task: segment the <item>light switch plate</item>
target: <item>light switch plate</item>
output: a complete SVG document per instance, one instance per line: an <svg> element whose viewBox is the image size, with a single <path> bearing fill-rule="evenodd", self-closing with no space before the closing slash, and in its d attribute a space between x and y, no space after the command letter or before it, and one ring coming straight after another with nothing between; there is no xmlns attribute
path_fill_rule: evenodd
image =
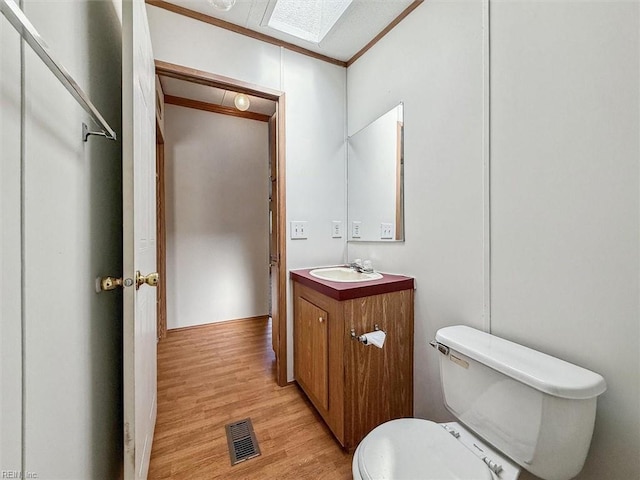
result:
<svg viewBox="0 0 640 480"><path fill-rule="evenodd" d="M360 221L352 221L351 228L351 237L354 238L361 238L361 232L362 222Z"/></svg>
<svg viewBox="0 0 640 480"><path fill-rule="evenodd" d="M307 221L290 221L290 239L307 239L308 230Z"/></svg>
<svg viewBox="0 0 640 480"><path fill-rule="evenodd" d="M390 223L381 223L380 228L380 238L383 239L393 239L393 225Z"/></svg>
<svg viewBox="0 0 640 480"><path fill-rule="evenodd" d="M342 238L342 221L332 221L332 238Z"/></svg>

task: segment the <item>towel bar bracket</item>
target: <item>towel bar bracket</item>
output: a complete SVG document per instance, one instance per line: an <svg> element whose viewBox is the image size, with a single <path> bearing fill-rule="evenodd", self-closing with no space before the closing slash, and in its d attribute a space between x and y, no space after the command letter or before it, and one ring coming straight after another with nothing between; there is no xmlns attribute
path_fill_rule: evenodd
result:
<svg viewBox="0 0 640 480"><path fill-rule="evenodd" d="M83 142L87 142L90 135L103 136L108 139L115 139L106 132L104 131L90 131L88 126L83 122L82 125L82 134Z"/></svg>

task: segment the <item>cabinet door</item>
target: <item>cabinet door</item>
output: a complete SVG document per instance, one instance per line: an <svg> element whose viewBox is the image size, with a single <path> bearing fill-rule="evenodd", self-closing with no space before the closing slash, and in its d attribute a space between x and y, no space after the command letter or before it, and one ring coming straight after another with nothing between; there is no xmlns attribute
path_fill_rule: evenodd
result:
<svg viewBox="0 0 640 480"><path fill-rule="evenodd" d="M391 334L386 324L379 327L387 333L387 338L382 350L372 345L367 346L355 340L348 343L345 350L345 394L347 399L345 409L345 427L348 446L355 446L371 430L389 418L388 402L383 401L386 387L383 377L385 373L384 356L390 346ZM380 323L380 315L383 295L348 300L345 305L345 316L348 320L346 324L348 330L354 329L357 334L373 331L375 324Z"/></svg>
<svg viewBox="0 0 640 480"><path fill-rule="evenodd" d="M353 340L345 346L345 435L347 439L347 448L355 447L365 435L378 425L391 419L412 416L413 408L413 290L402 291L345 301L345 336L350 336L350 329L354 329L358 334L373 331L376 324L386 333L386 340L382 349Z"/></svg>
<svg viewBox="0 0 640 480"><path fill-rule="evenodd" d="M328 411L329 406L328 383L328 317L327 312L301 297L296 297L296 304L294 335L295 339L294 348L294 354L295 376L297 381L316 404Z"/></svg>

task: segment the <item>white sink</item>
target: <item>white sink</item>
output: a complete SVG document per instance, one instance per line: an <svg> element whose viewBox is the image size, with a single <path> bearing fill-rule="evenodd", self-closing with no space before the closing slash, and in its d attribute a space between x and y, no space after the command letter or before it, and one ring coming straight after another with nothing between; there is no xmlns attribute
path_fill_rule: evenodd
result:
<svg viewBox="0 0 640 480"><path fill-rule="evenodd" d="M359 282L375 280L383 278L382 274L375 272L359 272L353 269L345 267L329 267L327 268L320 268L312 270L309 273L313 276L320 279L338 282Z"/></svg>

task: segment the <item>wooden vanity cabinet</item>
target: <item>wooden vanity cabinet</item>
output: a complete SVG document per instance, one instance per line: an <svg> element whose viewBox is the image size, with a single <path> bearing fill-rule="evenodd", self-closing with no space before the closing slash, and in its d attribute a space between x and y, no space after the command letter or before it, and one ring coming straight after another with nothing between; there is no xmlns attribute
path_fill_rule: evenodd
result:
<svg viewBox="0 0 640 480"><path fill-rule="evenodd" d="M394 418L413 416L413 288L339 301L294 280L294 373L296 380L344 448L351 452L367 433L378 425ZM353 329L357 335L373 331L376 325L387 334L383 349L361 343L350 336Z"/></svg>

